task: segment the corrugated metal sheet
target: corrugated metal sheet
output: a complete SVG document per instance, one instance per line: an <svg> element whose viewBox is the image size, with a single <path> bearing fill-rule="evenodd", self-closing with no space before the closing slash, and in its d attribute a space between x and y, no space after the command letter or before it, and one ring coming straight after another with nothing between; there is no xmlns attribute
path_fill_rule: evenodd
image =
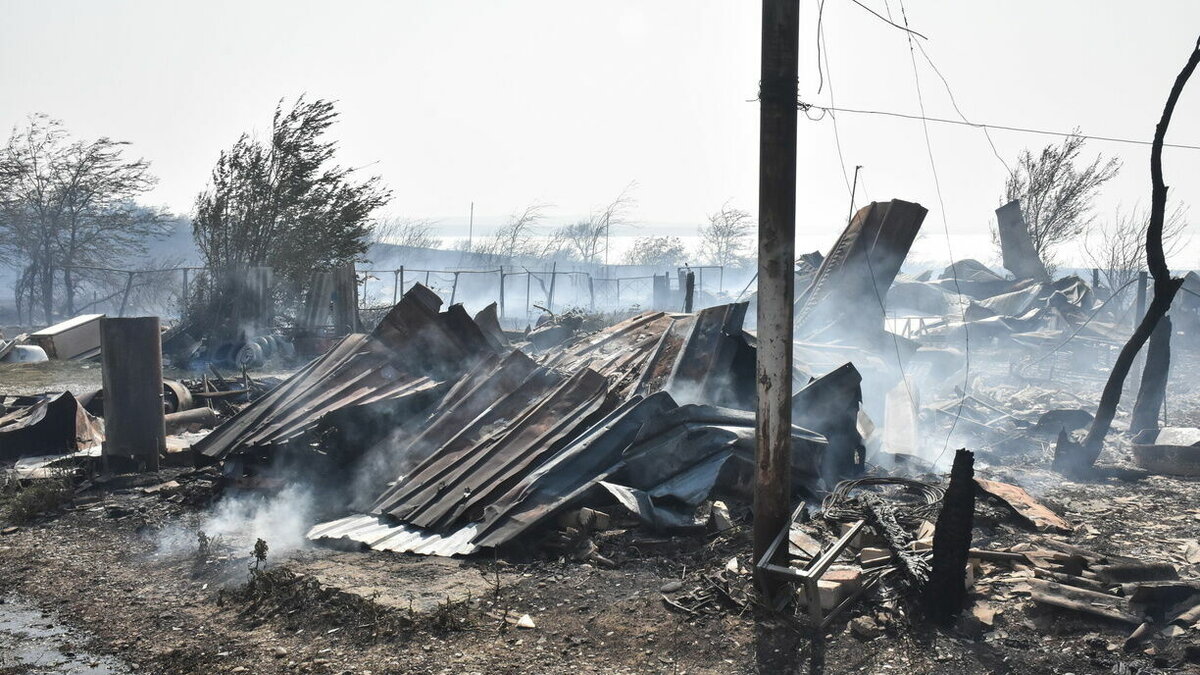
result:
<svg viewBox="0 0 1200 675"><path fill-rule="evenodd" d="M368 514L351 516L313 527L308 538L318 541L352 541L372 549L443 555L461 554L510 541L588 494L605 479L666 501L702 500L729 465L745 470L745 439L753 437L754 413L709 406L679 406L667 392L688 392L688 400L717 402L753 387L753 351L742 336L745 303L715 307L693 316L646 312L533 359L518 351L508 351L502 335L486 312L473 321L458 304L439 314L440 299L420 285L409 291L371 335L351 335L202 441L198 450L215 459L298 440L331 415L336 429L346 425L346 412L416 400L406 415L361 415L364 421L382 419L393 426L421 419L421 429L365 435L351 420L357 435L338 446L350 458L377 441L403 474L378 496ZM804 432L796 436L795 474L803 480L817 480L824 438Z"/></svg>
<svg viewBox="0 0 1200 675"><path fill-rule="evenodd" d="M463 552L472 546L496 546L515 539L596 490L602 481L611 480L670 503L684 490L691 501L702 500L732 458L745 472L744 445L753 434L753 412L694 405L680 407L664 389L666 385L700 399L716 399L740 378L752 381L754 371L737 372L736 355L745 345L741 329L745 304L712 308L692 317L653 312L642 314L543 357L539 366L516 351L503 359L488 359L463 376L427 421L427 428L401 450L425 456L380 496L368 516L356 516L315 527L310 537L316 540L352 539L377 550ZM824 438L798 429L796 475L809 482L818 480Z"/></svg>
<svg viewBox="0 0 1200 675"><path fill-rule="evenodd" d="M441 299L420 284L411 289L370 335L351 334L203 439L194 449L201 457L220 459L258 447L285 444L303 438L331 413L385 403L398 409L408 400L416 408L435 401L464 373L485 357L495 354L484 335L459 304L440 314Z"/></svg>
<svg viewBox="0 0 1200 675"><path fill-rule="evenodd" d="M317 525L310 529L306 536L310 541L335 544L347 541L355 542L373 550L444 556L465 555L475 552L479 547L471 542L477 532L477 526L469 525L445 535L402 524L390 523L376 516L364 515L354 515Z"/></svg>
<svg viewBox="0 0 1200 675"><path fill-rule="evenodd" d="M801 335L810 336L830 327L843 337L862 333L872 337L883 329L884 307L888 291L918 233L927 211L921 205L898 200L886 202L874 202L857 212L817 271L809 287L797 293L794 322ZM872 301L864 303L864 297Z"/></svg>

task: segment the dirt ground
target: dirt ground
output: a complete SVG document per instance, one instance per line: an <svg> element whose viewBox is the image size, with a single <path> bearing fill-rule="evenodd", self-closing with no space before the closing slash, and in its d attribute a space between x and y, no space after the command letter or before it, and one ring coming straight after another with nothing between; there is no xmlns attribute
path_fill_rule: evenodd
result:
<svg viewBox="0 0 1200 675"><path fill-rule="evenodd" d="M202 553L199 544L163 551L167 530L188 532L203 514L186 503L186 490L159 490L149 495L133 484L84 496L58 514L0 537L0 593L22 607L39 609L71 630L61 641L106 661L100 672L206 673L726 673L779 672L779 658L803 661L808 641L780 622L733 608L714 616L692 617L666 609L660 591L676 580L687 588L750 547L745 530L687 537L655 537L636 531L611 533L596 541L614 568L542 558L537 553L461 560L304 547L279 556L268 551L257 589L246 586L253 560L249 552L215 541ZM1121 651L1129 627L1037 608L1026 599L1004 597L1003 584L980 589L980 597L1000 609L993 629L973 636L961 629L936 631L891 620L880 635L863 638L846 629L846 620L877 610L865 602L830 630L824 660L827 673L1091 673L1198 672L1185 655L1186 639L1151 654ZM1037 468L1021 470L1024 484L1046 486L1042 498L1079 526L1069 542L1175 564L1190 578L1200 570L1182 563L1182 546L1200 532L1200 487L1196 482L1155 476L1132 482L1116 478L1076 484ZM1015 524L978 519L975 546L1020 541L1031 536ZM19 665L0 667L0 673L75 672ZM166 473L141 479L146 485L172 478ZM519 628L515 622L527 614L535 627Z"/></svg>

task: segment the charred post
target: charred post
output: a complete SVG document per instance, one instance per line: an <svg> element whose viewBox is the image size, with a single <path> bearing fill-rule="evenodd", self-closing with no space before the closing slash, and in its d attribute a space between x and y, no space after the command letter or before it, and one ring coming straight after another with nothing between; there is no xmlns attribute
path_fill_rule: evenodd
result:
<svg viewBox="0 0 1200 675"><path fill-rule="evenodd" d="M160 453L166 452L165 437L160 326L159 317L139 317L135 318L105 318L101 320L102 375L104 392L105 439L101 448L106 471L118 470L131 465L153 471L158 469Z"/></svg>
<svg viewBox="0 0 1200 675"><path fill-rule="evenodd" d="M1160 414L1165 398L1171 355L1170 341L1172 330L1172 323L1169 316L1163 316L1150 337L1145 364L1133 412L1129 432L1134 434L1147 429L1157 429Z"/></svg>
<svg viewBox="0 0 1200 675"><path fill-rule="evenodd" d="M685 279L685 293L684 312L689 313L693 312L694 301L695 275L690 269L686 274Z"/></svg>
<svg viewBox="0 0 1200 675"><path fill-rule="evenodd" d="M924 599L927 615L933 622L944 625L952 623L961 611L966 597L965 579L973 525L976 486L974 480L973 453L961 448L956 453L943 506L937 520L932 549L932 568L928 582L924 590Z"/></svg>
<svg viewBox="0 0 1200 675"><path fill-rule="evenodd" d="M1133 325L1135 329L1144 316L1146 311L1148 280L1148 272L1139 270L1136 290L1135 311L1133 319Z"/></svg>
<svg viewBox="0 0 1200 675"><path fill-rule="evenodd" d="M756 461L753 532L755 560L760 560L788 521L790 494L791 393L793 353L794 252L796 199L799 0L764 0L762 7L762 43L761 47L759 209ZM759 585L772 591L777 584L759 573Z"/></svg>

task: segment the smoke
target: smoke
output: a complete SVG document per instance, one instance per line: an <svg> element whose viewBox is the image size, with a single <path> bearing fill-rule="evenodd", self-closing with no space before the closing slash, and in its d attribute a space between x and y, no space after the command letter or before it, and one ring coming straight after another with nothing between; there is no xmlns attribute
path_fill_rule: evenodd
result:
<svg viewBox="0 0 1200 675"><path fill-rule="evenodd" d="M348 496L349 506L352 510L363 512L367 511L382 492L402 474L410 470L420 458L416 457L409 450L411 438L408 429L398 428L386 437L369 448L357 462L350 476L349 484L351 488Z"/></svg>
<svg viewBox="0 0 1200 675"><path fill-rule="evenodd" d="M221 546L248 553L259 538L267 542L272 555L280 555L307 546L305 535L315 520L315 497L312 488L303 484L291 484L274 494L250 493L230 493L221 498L195 527L172 526L159 534L158 556L173 556L194 553L197 549L198 532L202 532Z"/></svg>

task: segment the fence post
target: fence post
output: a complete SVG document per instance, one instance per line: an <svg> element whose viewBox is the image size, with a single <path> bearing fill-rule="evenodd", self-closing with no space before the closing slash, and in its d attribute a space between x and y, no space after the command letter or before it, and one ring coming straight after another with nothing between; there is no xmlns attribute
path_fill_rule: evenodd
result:
<svg viewBox="0 0 1200 675"><path fill-rule="evenodd" d="M189 274L189 269L185 267L182 269L183 275L183 284L181 302L183 309L186 309L188 300Z"/></svg>
<svg viewBox="0 0 1200 675"><path fill-rule="evenodd" d="M526 270L527 283L526 288L525 305L526 309L525 311L527 324L530 316L530 304L531 282L531 271Z"/></svg>
<svg viewBox="0 0 1200 675"><path fill-rule="evenodd" d="M120 307L118 313L118 317L123 317L124 315L130 293L134 275L136 272L130 270L127 274L127 279Z"/></svg>
<svg viewBox="0 0 1200 675"><path fill-rule="evenodd" d="M547 300L547 310L552 313L553 311L553 300L557 273L556 272L556 261L552 263L552 267L550 283Z"/></svg>
<svg viewBox="0 0 1200 675"><path fill-rule="evenodd" d="M398 303L398 296L400 280L401 269L394 270L393 306Z"/></svg>
<svg viewBox="0 0 1200 675"><path fill-rule="evenodd" d="M453 305L455 302L457 288L460 271L453 272L452 291L450 300L449 305Z"/></svg>
<svg viewBox="0 0 1200 675"><path fill-rule="evenodd" d="M1136 305L1135 314L1133 318L1133 324L1135 328L1139 325L1146 312L1147 296L1147 290L1148 272L1143 270L1139 272L1136 297Z"/></svg>
<svg viewBox="0 0 1200 675"><path fill-rule="evenodd" d="M587 274L587 279L589 294L589 298L590 310L594 312L595 310L595 299L594 284L593 279L590 273Z"/></svg>
<svg viewBox="0 0 1200 675"><path fill-rule="evenodd" d="M695 282L696 281L694 272L689 270L686 274L685 285L684 312L687 313L693 313Z"/></svg>

